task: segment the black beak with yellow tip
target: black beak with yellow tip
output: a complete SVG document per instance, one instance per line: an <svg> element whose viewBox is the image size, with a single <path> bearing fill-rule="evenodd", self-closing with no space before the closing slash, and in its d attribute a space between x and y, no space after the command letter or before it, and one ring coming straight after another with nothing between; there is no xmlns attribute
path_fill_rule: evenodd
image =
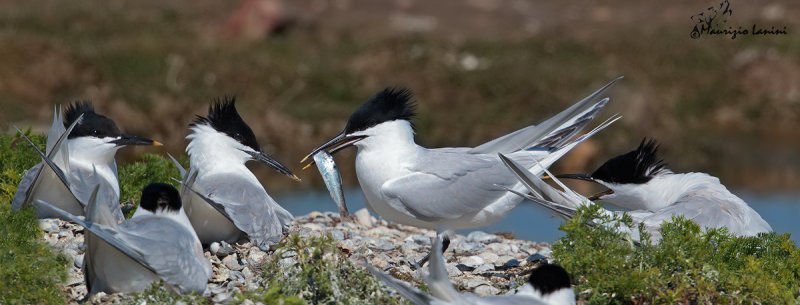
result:
<svg viewBox="0 0 800 305"><path fill-rule="evenodd" d="M130 135L122 134L116 139L109 142L118 146L135 145L143 145L162 146L163 144L159 142L149 139Z"/></svg>

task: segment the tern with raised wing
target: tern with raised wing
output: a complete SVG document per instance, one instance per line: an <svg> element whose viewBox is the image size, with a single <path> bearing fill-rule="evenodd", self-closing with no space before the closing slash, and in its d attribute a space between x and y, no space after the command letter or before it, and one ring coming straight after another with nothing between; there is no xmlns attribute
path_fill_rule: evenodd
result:
<svg viewBox="0 0 800 305"><path fill-rule="evenodd" d="M86 248L82 267L89 296L101 292L111 293L118 292L140 292L148 288L154 283L162 280L169 289L180 293L203 292L212 273L211 264L204 256L200 242L182 208L180 196L175 188L167 184L153 183L143 189L139 206L133 217L118 224L105 204L98 202L104 195L98 195L100 189L96 184L92 189L86 210L87 214L85 219L71 214L38 199L39 206L46 207L61 217L84 227L87 232L85 236Z"/></svg>
<svg viewBox="0 0 800 305"><path fill-rule="evenodd" d="M704 173L677 174L667 169L663 161L657 158L658 146L655 141L648 141L644 139L637 149L609 160L592 175L556 175L554 179L563 190L557 190L546 183L540 178L509 158L501 156L504 162L527 187L533 195L522 195L555 211L565 217L571 218L579 206L587 203L591 200L611 198L610 203L634 209L627 212L633 218L634 228L625 229L635 240L639 239L636 228L641 222L654 241L660 240L660 228L662 223L670 220L675 216L682 216L705 228L727 228L729 233L739 236L753 236L771 231L770 225L755 211L742 200L728 191L717 178ZM611 189L597 195L587 198L571 190L558 181L558 177L583 179L597 182ZM602 213L623 213L601 210Z"/></svg>
<svg viewBox="0 0 800 305"><path fill-rule="evenodd" d="M112 120L95 112L94 108L89 102L75 102L68 107L62 119L60 111L55 110L53 122L47 136L46 153L43 157L43 162L27 170L20 183L12 203L15 210L27 204L42 200L52 204L74 215L84 215L85 206L80 202L87 202L91 190L81 187L85 184L81 179L85 178L92 179L96 172L105 197L100 200L101 204L107 204L116 221L122 221L124 217L119 207L119 186L116 163L114 158L117 150L128 145L149 145L158 146L162 144L149 139L123 134ZM48 210L37 209L38 218L58 217ZM44 156L49 158L55 168L45 165Z"/></svg>
<svg viewBox="0 0 800 305"><path fill-rule="evenodd" d="M497 152L507 153L511 158L540 173L539 165L548 167L578 144L613 121L609 120L591 132L573 141L572 137L591 121L607 103L608 99L601 96L617 79L566 110L536 126L530 126L473 148L469 147L429 149L415 144L413 126L414 104L410 90L388 88L377 93L351 115L343 131L325 144L313 150L309 156L326 149L332 154L352 145L358 148L355 164L358 179L366 198L365 203L370 210L392 222L432 229L442 227L448 229L474 228L488 224L507 215L522 199L503 188L507 187L521 191L525 189L507 170L497 156Z"/></svg>
<svg viewBox="0 0 800 305"><path fill-rule="evenodd" d="M264 163L295 180L299 180L289 169L261 150L253 132L240 116L235 107L235 99L231 97L223 100L218 100L211 105L207 117L199 116L190 126L189 143L186 149L190 159L190 168L188 172L181 169L184 182L195 175L192 187L196 192L189 192L182 196L185 211L203 245L218 241L233 243L244 237L248 237L256 246L265 247L278 241L282 236L284 227L294 216L275 202L255 176L244 164L252 160Z"/></svg>

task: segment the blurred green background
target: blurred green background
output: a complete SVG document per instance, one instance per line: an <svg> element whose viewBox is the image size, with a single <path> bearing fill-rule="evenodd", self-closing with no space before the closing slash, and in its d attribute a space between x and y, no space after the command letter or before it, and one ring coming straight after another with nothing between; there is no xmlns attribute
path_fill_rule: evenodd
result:
<svg viewBox="0 0 800 305"><path fill-rule="evenodd" d="M118 162L130 162L146 152L183 155L188 124L216 97L235 93L239 110L266 150L311 183L296 183L259 165L253 167L270 190L287 191L321 186L315 170L300 171L299 159L343 127L350 113L375 92L387 86L406 86L414 91L418 100L417 142L427 146L473 146L547 118L622 74L626 78L609 92L612 101L602 117L620 113L623 119L574 151L556 166L556 171L591 171L606 159L634 148L645 135L662 141L663 156L675 171L704 171L720 177L730 188L774 192L796 191L800 183L800 1L732 1L728 25L788 27L788 35L689 38L693 24L691 18L719 1L491 1L339 0L291 1L269 0L219 1L90 0L86 1L0 1L0 128L10 135L15 125L45 132L52 117L52 105L90 98L100 112L114 119L124 132L164 141L165 148L127 148L120 151ZM352 150L338 158L345 179L355 185Z"/></svg>

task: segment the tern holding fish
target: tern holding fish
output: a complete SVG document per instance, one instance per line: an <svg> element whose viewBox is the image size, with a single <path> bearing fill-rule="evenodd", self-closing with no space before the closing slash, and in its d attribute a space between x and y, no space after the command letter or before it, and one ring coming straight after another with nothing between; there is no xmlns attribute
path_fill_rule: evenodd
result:
<svg viewBox="0 0 800 305"><path fill-rule="evenodd" d="M325 144L313 150L309 157L324 149L333 154L352 144L358 148L355 162L357 177L367 199L365 203L370 210L393 222L425 228L435 229L441 227L448 229L474 228L488 224L507 215L522 199L497 184L521 191L525 189L505 168L495 153L502 152L531 168L539 164L548 167L574 147L596 132L608 126L614 119L608 121L589 133L573 141L572 137L590 122L609 101L601 96L616 80L571 107L539 125L527 127L474 148L468 147L430 149L417 145L414 140L414 130L411 121L414 115L414 103L409 90L388 88L377 93L351 115L343 131ZM541 173L543 169L533 169Z"/></svg>

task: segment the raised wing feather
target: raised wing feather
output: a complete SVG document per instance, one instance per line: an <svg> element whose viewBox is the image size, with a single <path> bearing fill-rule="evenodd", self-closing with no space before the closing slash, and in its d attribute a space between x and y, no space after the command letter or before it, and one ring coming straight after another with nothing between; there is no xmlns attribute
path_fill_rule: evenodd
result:
<svg viewBox="0 0 800 305"><path fill-rule="evenodd" d="M531 126L524 128L471 149L469 153L510 153L521 149L543 145L547 142L551 142L555 146L565 143L571 137L588 123L607 103L607 99L601 100L603 93L622 78L621 76L595 92L572 106L538 125ZM544 138L550 138L546 141L542 142Z"/></svg>
<svg viewBox="0 0 800 305"><path fill-rule="evenodd" d="M209 198L223 207L229 218L239 229L246 233L255 244L260 246L279 241L282 235L282 224L275 208L277 204L266 192L261 185L257 185L235 174L227 173L222 173L198 177L195 188Z"/></svg>
<svg viewBox="0 0 800 305"><path fill-rule="evenodd" d="M69 190L69 183L64 174L64 170L69 171L68 150L66 146L66 140L69 134L82 119L82 113L68 128L64 129L63 124L56 126L57 121L55 116L61 117L57 114L54 114L54 124L48 134L47 145L47 155L41 152L38 148L20 129L15 126L14 127L33 148L54 172ZM12 201L12 208L18 209L33 199L31 196L38 186L38 181L43 168L42 162L27 171ZM53 158L58 158L54 162Z"/></svg>

